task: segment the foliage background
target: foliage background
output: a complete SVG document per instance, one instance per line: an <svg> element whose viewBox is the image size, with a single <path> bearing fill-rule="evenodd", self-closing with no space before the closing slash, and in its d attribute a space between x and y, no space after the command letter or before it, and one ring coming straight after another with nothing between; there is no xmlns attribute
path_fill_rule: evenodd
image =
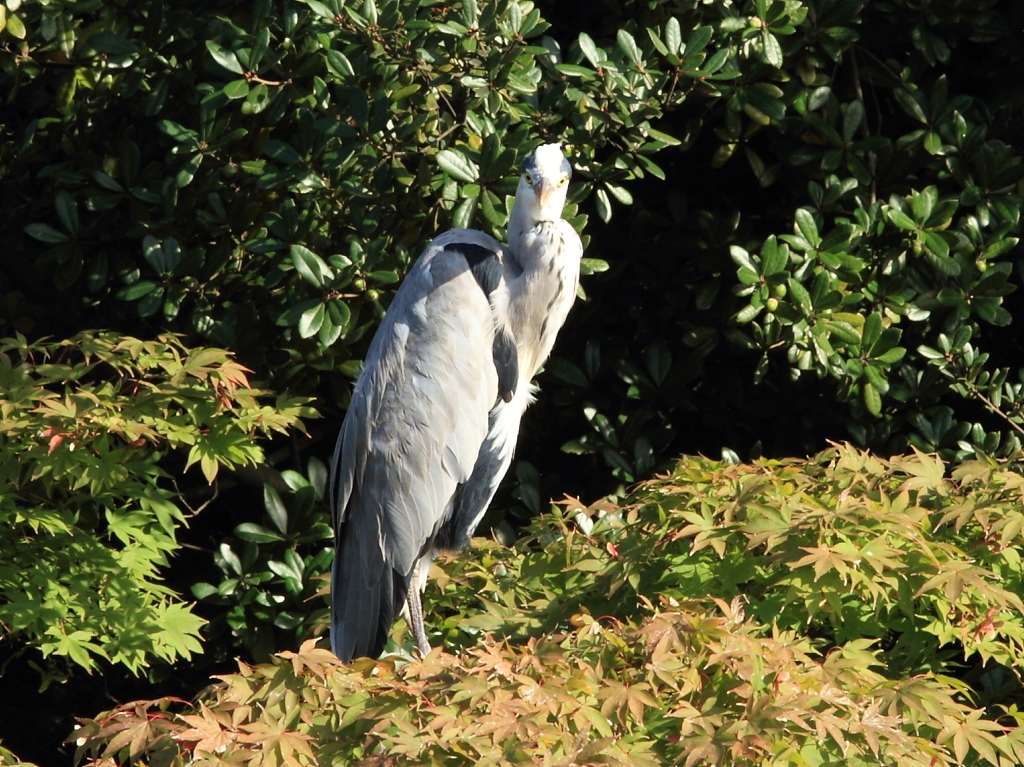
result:
<svg viewBox="0 0 1024 767"><path fill-rule="evenodd" d="M429 764L879 764L884 765L1019 764L1024 748L1019 708L999 706L1021 692L1013 672L1024 646L1019 548L1023 519L1020 475L989 462L967 462L948 478L940 458L919 454L886 462L845 445L802 460L765 460L742 466L698 458L682 459L672 474L640 485L622 505L566 503L563 513L540 517L517 546L480 545L474 557L444 558L432 611L450 614L442 627L446 646L417 661L404 654L342 666L313 640L255 668L243 663L191 708L169 699L135 702L81 724L82 752L97 760L203 763L212 755L243 764L416 763ZM970 683L937 673L934 662L954 645L968 658L981 657ZM1002 543L969 564L965 552L982 537Z"/></svg>
<svg viewBox="0 0 1024 767"><path fill-rule="evenodd" d="M207 619L204 655L173 667L150 647L144 679L130 676L139 661L108 665L91 677L75 642L53 647L8 624L1 647L5 688L15 690L1 737L18 752L44 761L70 724L67 713L88 714L110 702L173 693L188 697L234 653L262 661L315 631L325 552L324 469L359 360L398 280L429 237L456 224L502 233L521 156L540 140L566 141L576 169L568 215L588 239L584 292L540 381L543 394L525 422L518 463L487 525L520 527L563 493L594 499L669 466L680 452L749 458L808 454L839 438L892 455L916 446L951 462L1018 457L1022 420L1018 237L1021 184L1021 7L1010 0L602 1L599 14L556 3L264 0L251 4L6 0L0 7L0 209L4 237L0 285L2 335L70 339L89 327L152 341L168 330L184 335L160 352L185 359L214 349L218 376L244 364L259 388L313 399L321 416L308 433L261 446L263 469L244 470L254 457L214 444L203 468L232 469L213 492L191 463L194 446L149 440L144 452L158 468L145 481L176 507L159 571L169 602ZM88 369L69 376L44 369L31 388L37 400L101 389L100 405L129 400L140 375ZM28 472L0 507L22 515L80 491ZM107 521L123 500L100 499L101 514L73 519L68 530L111 552L124 545ZM19 462L27 440L50 451L54 425L32 410L22 432L1 442L5 463ZM245 406L221 403L224 429L253 434ZM186 421L209 405L187 397L179 403ZM3 608L28 591L14 577ZM4 557L29 534L14 533L2 542ZM147 383L173 400L168 379Z"/></svg>

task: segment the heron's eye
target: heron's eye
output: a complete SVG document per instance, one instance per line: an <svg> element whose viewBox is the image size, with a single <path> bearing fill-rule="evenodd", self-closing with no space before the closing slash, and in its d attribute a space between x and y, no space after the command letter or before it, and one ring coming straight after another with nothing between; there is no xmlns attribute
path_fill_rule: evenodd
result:
<svg viewBox="0 0 1024 767"><path fill-rule="evenodd" d="M560 187L564 186L568 181L570 179L566 176L564 176L559 179L558 186Z"/></svg>
<svg viewBox="0 0 1024 767"><path fill-rule="evenodd" d="M529 186L532 187L535 182L533 175L529 171L524 171L524 178Z"/></svg>

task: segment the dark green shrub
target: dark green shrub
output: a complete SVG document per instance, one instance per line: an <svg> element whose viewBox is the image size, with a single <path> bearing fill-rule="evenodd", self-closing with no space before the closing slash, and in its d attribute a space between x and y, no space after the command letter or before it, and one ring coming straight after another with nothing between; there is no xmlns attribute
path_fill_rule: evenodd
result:
<svg viewBox="0 0 1024 767"><path fill-rule="evenodd" d="M599 233L585 271L615 267L608 278L585 281L596 302L581 309L546 377L550 423L569 452L600 455L620 480L638 479L681 448L807 449L823 436L848 433L862 444L935 448L951 459L1017 451L1020 359L1004 351L993 361L988 345L1010 337L1020 178L1012 92L999 77L1021 54L1010 32L1020 14L1010 2L881 2L610 3L604 19L562 21L566 9L550 8L554 29L531 3L309 2L260 2L228 11L152 1L125 6L20 4L1 33L6 132L0 156L5 181L0 213L10 238L7 277L9 320L26 328L58 291L93 321L127 327L136 313L153 326L190 331L236 351L270 381L312 389L326 372L341 407L367 337L396 283L424 241L450 225L471 225L501 235L521 152L539 138L557 136L570 146L578 172L569 213L581 227L589 210ZM802 429L789 442L763 441L749 423L765 416L764 400ZM815 393L844 403L800 408ZM616 203L631 207L608 228ZM562 472L582 463L550 458ZM829 385L803 384L809 374Z"/></svg>
<svg viewBox="0 0 1024 767"><path fill-rule="evenodd" d="M1019 4L1000 2L778 2L614 4L620 13L589 22L594 39L612 40L621 28L643 41L646 66L668 71L687 97L657 125L684 142L657 155L667 183L640 182L630 186L635 205L612 228L591 224L592 253L613 265L609 275L586 283L595 303L576 314L601 330L568 328L574 341L548 369L558 405L581 404L592 429L566 447L603 456L620 479L637 479L677 450L734 448L751 454L801 452L845 432L860 444L897 452L913 445L956 461L979 455L1017 456L1024 423L1017 287L1022 178L1018 88L1009 82L1022 56ZM692 40L697 27L714 31L707 46L725 79L694 78L673 59L676 40Z"/></svg>
<svg viewBox="0 0 1024 767"><path fill-rule="evenodd" d="M310 628L327 610L315 610L311 601L325 586L324 575L329 573L333 554L333 533L325 499L328 471L317 458L309 461L308 478L297 471L285 470L280 475L289 492L279 493L270 483L264 486L265 514L262 523L244 522L234 528L233 537L219 545L216 562L224 577L216 584L200 582L192 586L193 595L205 602L231 607L215 619L209 633L215 635L226 628L237 643L258 660L266 660L278 647L297 646L310 633Z"/></svg>

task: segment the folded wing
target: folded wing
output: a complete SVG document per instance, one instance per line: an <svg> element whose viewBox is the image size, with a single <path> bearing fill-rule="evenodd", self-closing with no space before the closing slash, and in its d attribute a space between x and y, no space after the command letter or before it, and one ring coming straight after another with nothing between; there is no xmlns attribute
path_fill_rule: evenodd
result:
<svg viewBox="0 0 1024 767"><path fill-rule="evenodd" d="M331 486L335 519L336 551L332 576L332 646L341 660L381 654L394 618L405 603L414 564L435 547L439 532L452 516L457 489L471 479L490 429L489 414L497 401L512 399L517 383L515 344L494 308L494 297L502 288L503 250L497 241L479 232L455 229L435 239L410 271L372 342L340 434L333 461Z"/></svg>

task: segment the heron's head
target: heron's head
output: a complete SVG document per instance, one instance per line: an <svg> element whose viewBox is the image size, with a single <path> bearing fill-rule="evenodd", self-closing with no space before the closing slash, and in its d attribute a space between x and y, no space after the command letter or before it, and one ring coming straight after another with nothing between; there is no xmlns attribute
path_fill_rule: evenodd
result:
<svg viewBox="0 0 1024 767"><path fill-rule="evenodd" d="M571 165L562 152L560 143L540 145L525 160L522 167L522 174L516 196L517 206L525 206L533 220L554 220L560 218L565 204L569 181L572 173Z"/></svg>

